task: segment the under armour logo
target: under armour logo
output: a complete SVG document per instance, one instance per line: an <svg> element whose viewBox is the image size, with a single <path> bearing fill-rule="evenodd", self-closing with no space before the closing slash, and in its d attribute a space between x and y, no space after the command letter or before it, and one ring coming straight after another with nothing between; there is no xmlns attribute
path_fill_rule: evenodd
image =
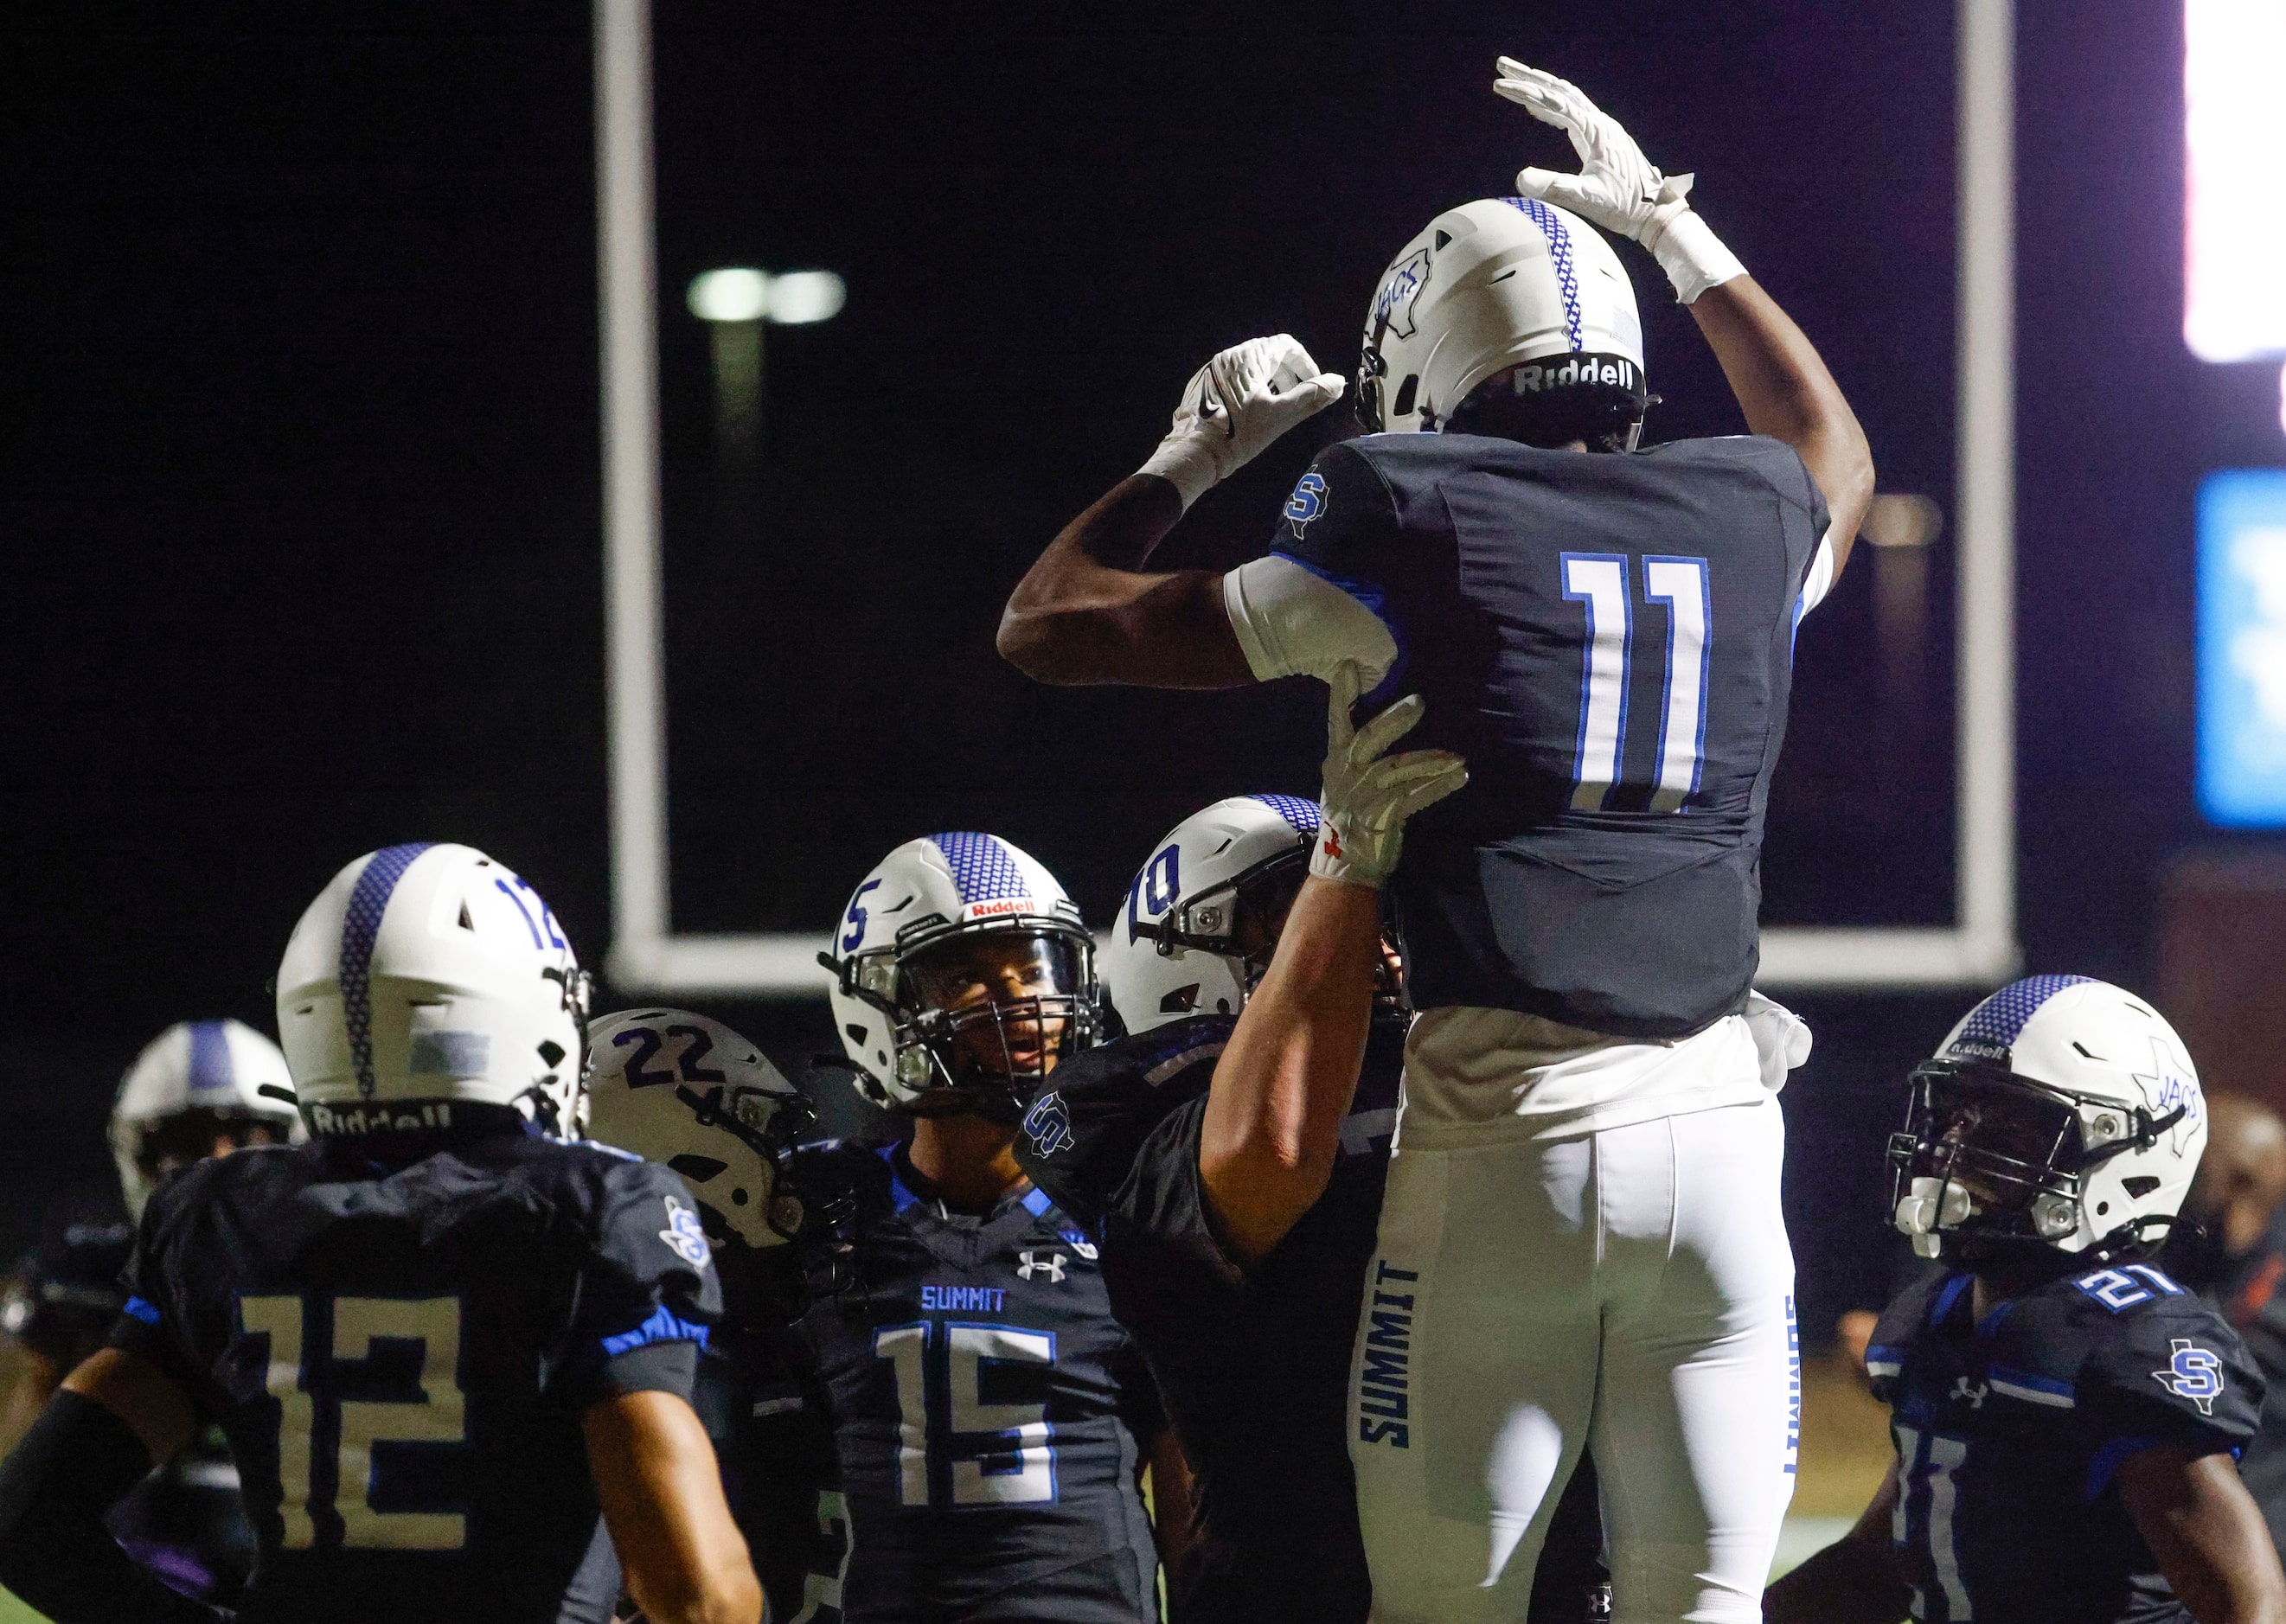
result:
<svg viewBox="0 0 2286 1624"><path fill-rule="evenodd" d="M2225 1389L2219 1356L2184 1338L2171 1339L2172 1358L2168 1368L2151 1373L2156 1380L2178 1397L2192 1401L2203 1415L2211 1415L2214 1401Z"/></svg>
<svg viewBox="0 0 2286 1624"><path fill-rule="evenodd" d="M1983 1383L1972 1384L1966 1375L1957 1376L1949 1397L1966 1399L1972 1409L1980 1409L1990 1391Z"/></svg>
<svg viewBox="0 0 2286 1624"><path fill-rule="evenodd" d="M1059 1251L1042 1252L1025 1249L1019 1253L1021 1261L1017 1271L1021 1278L1029 1281L1037 1276L1044 1276L1048 1283L1060 1283L1065 1278L1065 1255Z"/></svg>

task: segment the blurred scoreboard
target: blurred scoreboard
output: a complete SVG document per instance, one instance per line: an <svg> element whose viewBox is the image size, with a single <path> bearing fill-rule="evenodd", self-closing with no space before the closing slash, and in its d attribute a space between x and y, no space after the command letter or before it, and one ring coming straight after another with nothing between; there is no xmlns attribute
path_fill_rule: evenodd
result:
<svg viewBox="0 0 2286 1624"><path fill-rule="evenodd" d="M2201 806L2210 822L2224 827L2286 827L2286 469L2215 473L2201 487L2198 518L2199 625L2198 786Z"/></svg>

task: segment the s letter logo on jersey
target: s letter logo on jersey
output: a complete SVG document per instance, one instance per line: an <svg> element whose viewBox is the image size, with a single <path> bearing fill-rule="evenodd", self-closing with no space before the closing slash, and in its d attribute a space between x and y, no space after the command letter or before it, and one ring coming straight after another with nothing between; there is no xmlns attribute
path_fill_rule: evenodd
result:
<svg viewBox="0 0 2286 1624"><path fill-rule="evenodd" d="M1021 1278L1029 1281L1043 1275L1049 1283L1060 1283L1065 1278L1066 1259L1063 1253L1056 1251L1044 1252L1028 1249L1019 1252L1021 1261L1017 1271Z"/></svg>
<svg viewBox="0 0 2286 1624"><path fill-rule="evenodd" d="M674 1252L695 1268L705 1269L711 1260L711 1249L697 1213L671 1196L665 1198L668 1226L658 1233L659 1238Z"/></svg>
<svg viewBox="0 0 2286 1624"><path fill-rule="evenodd" d="M2183 1337L2171 1339L2172 1357L2168 1368L2152 1373L2155 1378L2176 1396L2194 1402L2202 1415L2211 1415L2213 1403L2225 1389L2219 1356Z"/></svg>
<svg viewBox="0 0 2286 1624"><path fill-rule="evenodd" d="M1373 327L1377 335L1383 329L1404 339L1415 336L1415 304L1429 277L1431 251L1424 248L1414 253L1394 269L1376 296L1373 310Z"/></svg>
<svg viewBox="0 0 2286 1624"><path fill-rule="evenodd" d="M1282 510L1297 540L1302 539L1306 525L1322 514L1325 508L1327 487L1321 474L1312 470L1304 474Z"/></svg>
<svg viewBox="0 0 2286 1624"><path fill-rule="evenodd" d="M1052 1090L1042 1094L1026 1113L1021 1125L1040 1156L1052 1156L1070 1147L1076 1142L1070 1130L1068 1112L1059 1092Z"/></svg>

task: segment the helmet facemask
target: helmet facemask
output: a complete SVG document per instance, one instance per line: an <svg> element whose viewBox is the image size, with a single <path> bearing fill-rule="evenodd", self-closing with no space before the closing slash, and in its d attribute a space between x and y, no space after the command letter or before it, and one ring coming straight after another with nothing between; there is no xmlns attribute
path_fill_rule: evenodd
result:
<svg viewBox="0 0 2286 1624"><path fill-rule="evenodd" d="M1093 1043L1097 1021L1092 940L1076 926L987 919L927 934L914 944L843 960L844 990L882 1010L891 1021L898 1079L915 1098L897 1108L915 1116L981 1115L996 1121L1016 1122L1040 1084L1062 1060Z"/></svg>
<svg viewBox="0 0 2286 1624"><path fill-rule="evenodd" d="M804 1225L805 1207L789 1171L788 1152L816 1124L816 1111L808 1100L757 1086L718 1083L702 1092L687 1082L674 1084L675 1099L691 1111L696 1126L726 1131L754 1151L770 1173L763 1206L763 1217L769 1230L784 1241L797 1239ZM723 1246L739 1239L728 1214L709 1199L706 1185L726 1166L719 1159L701 1158L687 1154L669 1157L667 1164L688 1181L699 1197L710 1242Z"/></svg>
<svg viewBox="0 0 2286 1624"><path fill-rule="evenodd" d="M1985 1060L1937 1059L1921 1064L1912 1075L1907 1125L1889 1139L1890 1205L1896 1227L1912 1238L1919 1256L1937 1257L1945 1232L2006 1246L2058 1248L2080 1231L2085 1175L2121 1153L2149 1147L2185 1116L2182 1107L2155 1119L2147 1110L2055 1089ZM2148 1214L2121 1226L2104 1240L2124 1245L2141 1242L2143 1226L2172 1218Z"/></svg>

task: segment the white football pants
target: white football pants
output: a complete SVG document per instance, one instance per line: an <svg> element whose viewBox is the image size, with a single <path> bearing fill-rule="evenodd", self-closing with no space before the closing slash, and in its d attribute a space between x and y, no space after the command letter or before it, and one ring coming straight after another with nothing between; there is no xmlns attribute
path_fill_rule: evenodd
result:
<svg viewBox="0 0 2286 1624"><path fill-rule="evenodd" d="M1502 1123L1399 1136L1353 1361L1352 1441L1377 1624L1513 1624L1523 1620L1549 1517L1583 1448L1596 1462L1618 1624L1747 1624L1761 1618L1761 1596L1794 1479L1800 1391L1793 1262L1779 1206L1784 1123L1776 1098L1541 1141Z"/></svg>

